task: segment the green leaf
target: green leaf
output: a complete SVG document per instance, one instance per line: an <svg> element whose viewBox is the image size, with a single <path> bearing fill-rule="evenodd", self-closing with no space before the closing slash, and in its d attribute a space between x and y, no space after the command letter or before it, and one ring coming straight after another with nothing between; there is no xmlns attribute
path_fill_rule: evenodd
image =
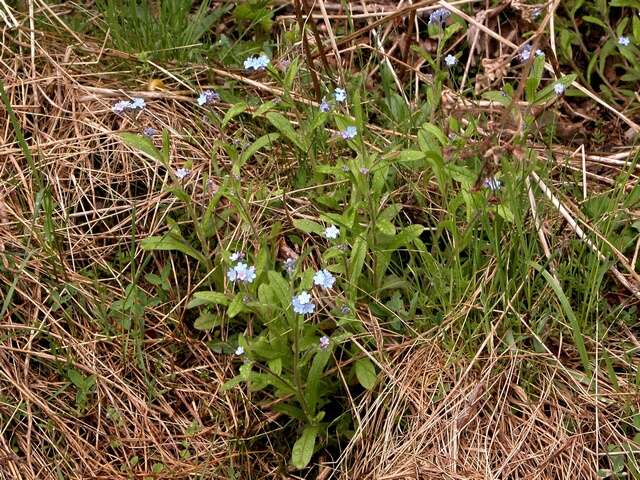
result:
<svg viewBox="0 0 640 480"><path fill-rule="evenodd" d="M424 123L421 128L421 129L430 134L434 136L442 146L446 145L448 144L448 140L446 136L440 128L430 123Z"/></svg>
<svg viewBox="0 0 640 480"><path fill-rule="evenodd" d="M212 329L220 324L220 318L216 315L210 312L203 311L199 316L194 323L194 328L201 331L207 331Z"/></svg>
<svg viewBox="0 0 640 480"><path fill-rule="evenodd" d="M308 374L305 392L305 397L307 405L311 415L313 415L320 395L319 392L320 380L325 367L331 355L330 349L318 351L314 357Z"/></svg>
<svg viewBox="0 0 640 480"><path fill-rule="evenodd" d="M291 294L288 282L284 279L280 273L273 271L268 271L268 277L270 286L275 295L284 309L288 308L291 302Z"/></svg>
<svg viewBox="0 0 640 480"><path fill-rule="evenodd" d="M606 30L608 30L608 28L606 24L601 20L595 17L590 16L586 15L588 16L583 16L582 19L583 20L590 23L595 24L601 27Z"/></svg>
<svg viewBox="0 0 640 480"><path fill-rule="evenodd" d="M290 121L286 117L279 113L275 112L267 112L266 117L272 125L276 128L299 149L303 152L308 152L308 147L304 141L303 143L302 137L299 133L295 131Z"/></svg>
<svg viewBox="0 0 640 480"><path fill-rule="evenodd" d="M402 229L393 239L388 246L388 249L394 250L402 246L409 246L414 240L419 239L420 236L427 228L421 225L415 224L414 225L410 225Z"/></svg>
<svg viewBox="0 0 640 480"><path fill-rule="evenodd" d="M227 310L227 314L229 318L233 318L246 309L243 300L244 294L240 292L234 298L231 302Z"/></svg>
<svg viewBox="0 0 640 480"><path fill-rule="evenodd" d="M232 106L226 113L223 119L221 127L224 128L232 119L241 114L247 110L247 103L241 102Z"/></svg>
<svg viewBox="0 0 640 480"><path fill-rule="evenodd" d="M204 264L206 264L206 258L199 252L180 238L177 238L173 233L169 233L163 236L154 236L141 240L141 246L143 250L153 250L168 251L175 250L190 256Z"/></svg>
<svg viewBox="0 0 640 480"><path fill-rule="evenodd" d="M261 149L267 146L272 146L273 144L280 136L279 134L274 132L274 133L267 134L259 138L241 154L239 161L239 167L243 166L251 157Z"/></svg>
<svg viewBox="0 0 640 480"><path fill-rule="evenodd" d="M315 446L316 438L318 431L318 427L312 426L307 426L300 437L295 443L292 450L292 455L291 464L297 469L303 469L308 465L313 455Z"/></svg>
<svg viewBox="0 0 640 480"><path fill-rule="evenodd" d="M378 218L376 221L376 227L379 232L385 235L391 236L395 235L396 230L394 224L390 221L384 218Z"/></svg>
<svg viewBox="0 0 640 480"><path fill-rule="evenodd" d="M558 299L565 313L569 320L572 331L572 336L575 343L584 368L587 373L591 373L591 367L584 341L584 339L578 319L573 311L569 301L564 292L561 286L558 282L547 270L536 264L532 265L542 274L552 288Z"/></svg>
<svg viewBox="0 0 640 480"><path fill-rule="evenodd" d="M162 164L167 165L168 163L168 156L167 158L158 150L150 139L128 132L119 133L119 136L123 142L132 148L139 151L148 157Z"/></svg>
<svg viewBox="0 0 640 480"><path fill-rule="evenodd" d="M324 231L323 226L316 222L311 220L305 219L294 219L293 224L297 229L309 234L313 233L321 235Z"/></svg>
<svg viewBox="0 0 640 480"><path fill-rule="evenodd" d="M200 291L194 293L194 298L201 300L205 303L217 305L229 305L230 301L229 297L224 294L220 292L210 291Z"/></svg>
<svg viewBox="0 0 640 480"><path fill-rule="evenodd" d="M358 380L361 385L368 390L371 390L375 386L377 379L375 368L372 362L367 358L361 358L355 362L355 373Z"/></svg>
<svg viewBox="0 0 640 480"><path fill-rule="evenodd" d="M531 101L535 98L535 94L539 86L542 76L544 70L545 58L544 56L535 56L533 64L529 77L526 81L525 88L525 97L527 101Z"/></svg>
<svg viewBox="0 0 640 480"><path fill-rule="evenodd" d="M361 275L368 249L367 242L359 236L354 243L349 261L349 265L350 275L349 279L351 287L355 290L357 290L358 279Z"/></svg>

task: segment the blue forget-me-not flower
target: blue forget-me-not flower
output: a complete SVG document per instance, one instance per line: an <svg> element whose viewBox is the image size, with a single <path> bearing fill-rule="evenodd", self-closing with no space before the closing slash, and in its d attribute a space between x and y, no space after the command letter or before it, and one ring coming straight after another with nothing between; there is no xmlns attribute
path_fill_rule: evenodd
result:
<svg viewBox="0 0 640 480"><path fill-rule="evenodd" d="M336 281L335 277L328 271L326 269L322 269L315 273L313 279L314 285L319 286L326 289L331 289Z"/></svg>
<svg viewBox="0 0 640 480"><path fill-rule="evenodd" d="M329 239L337 239L340 234L340 230L334 225L330 225L332 226L327 227L324 232L325 237Z"/></svg>
<svg viewBox="0 0 640 480"><path fill-rule="evenodd" d="M312 301L311 295L308 292L304 291L298 295L293 297L292 304L294 312L302 315L314 313L315 305Z"/></svg>

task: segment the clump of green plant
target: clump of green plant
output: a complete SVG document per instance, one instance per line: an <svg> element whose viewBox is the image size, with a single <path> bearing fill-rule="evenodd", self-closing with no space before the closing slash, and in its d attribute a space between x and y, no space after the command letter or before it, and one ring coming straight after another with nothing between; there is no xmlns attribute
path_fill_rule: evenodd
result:
<svg viewBox="0 0 640 480"><path fill-rule="evenodd" d="M175 60L188 60L199 51L198 45L201 40L229 7L222 6L210 11L210 0L200 1L199 5L192 14L194 4L193 0L162 0L155 2L132 0L100 0L96 3L103 15L114 45L118 49L137 54L146 59Z"/></svg>

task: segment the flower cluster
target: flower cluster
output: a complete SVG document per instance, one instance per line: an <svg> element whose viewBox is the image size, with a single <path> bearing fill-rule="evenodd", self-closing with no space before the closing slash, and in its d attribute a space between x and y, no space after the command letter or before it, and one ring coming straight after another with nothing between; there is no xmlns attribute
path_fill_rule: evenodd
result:
<svg viewBox="0 0 640 480"><path fill-rule="evenodd" d="M314 285L319 286L327 290L332 288L336 280L334 276L326 269L322 269L317 272L313 277Z"/></svg>
<svg viewBox="0 0 640 480"><path fill-rule="evenodd" d="M555 94L559 96L564 94L565 90L565 88L563 84L559 82L558 82L554 84L554 90Z"/></svg>
<svg viewBox="0 0 640 480"><path fill-rule="evenodd" d="M329 239L337 239L340 234L340 230L334 225L330 225L332 226L327 227L324 232L325 237Z"/></svg>
<svg viewBox="0 0 640 480"><path fill-rule="evenodd" d="M135 111L142 110L146 106L145 99L138 97L136 97L131 100L124 100L116 102L112 107L112 111L117 114L122 114L131 111Z"/></svg>
<svg viewBox="0 0 640 480"><path fill-rule="evenodd" d="M430 14L429 19L429 24L437 24L442 25L447 19L451 14L448 9L442 8L438 8L440 9L435 10Z"/></svg>
<svg viewBox="0 0 640 480"><path fill-rule="evenodd" d="M336 102L341 103L345 102L347 98L347 95L345 89L341 88L336 88L333 94Z"/></svg>
<svg viewBox="0 0 640 480"><path fill-rule="evenodd" d="M185 168L181 168L183 167L176 169L175 174L177 178L181 180L188 176L190 174L190 170Z"/></svg>
<svg viewBox="0 0 640 480"><path fill-rule="evenodd" d="M198 105L202 106L211 104L216 102L220 100L220 95L215 92L211 90L204 90L199 96L197 100Z"/></svg>
<svg viewBox="0 0 640 480"><path fill-rule="evenodd" d="M357 135L357 128L354 126L347 126L346 129L340 132L341 137L345 140L350 140L356 137Z"/></svg>
<svg viewBox="0 0 640 480"><path fill-rule="evenodd" d="M143 130L142 134L144 137L151 138L159 133L155 128L149 127L145 127Z"/></svg>
<svg viewBox="0 0 640 480"><path fill-rule="evenodd" d="M235 252L230 256L231 262L238 262L227 271L227 278L232 282L242 282L248 284L253 282L256 277L256 271L255 266L250 266L243 262L238 261L244 259L244 253L240 252Z"/></svg>
<svg viewBox="0 0 640 480"><path fill-rule="evenodd" d="M292 301L292 305L294 312L302 315L314 313L315 305L312 301L311 295L307 291L303 291L298 295L293 297Z"/></svg>
<svg viewBox="0 0 640 480"><path fill-rule="evenodd" d="M271 60L264 54L257 56L251 56L247 58L244 62L244 66L245 70L249 71L253 70L258 71L264 70L269 64Z"/></svg>

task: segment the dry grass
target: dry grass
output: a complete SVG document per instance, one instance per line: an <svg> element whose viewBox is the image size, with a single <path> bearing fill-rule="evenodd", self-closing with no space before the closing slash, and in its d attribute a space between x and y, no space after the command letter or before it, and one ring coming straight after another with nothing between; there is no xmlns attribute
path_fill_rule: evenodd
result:
<svg viewBox="0 0 640 480"><path fill-rule="evenodd" d="M344 479L479 479L502 478L525 479L594 479L609 445L627 442L624 430L632 422L628 412L640 408L640 398L631 378L621 377L620 390L613 389L605 376L598 376L598 385L586 385L581 372L565 365L578 364L568 359L549 354L533 354L515 351L503 353L480 351L473 361L449 358L434 340L409 343L393 352L388 361L388 385L380 395L366 399L358 408L364 413L360 430L343 455L339 467ZM536 372L523 379L524 372Z"/></svg>
<svg viewBox="0 0 640 480"><path fill-rule="evenodd" d="M117 258L130 250L133 241L162 230L163 216L171 213L173 197L165 191L170 182L167 172L146 158L134 154L116 138L117 131L140 131L144 125L172 131L200 131L199 139L213 139L217 133L193 124L180 99L170 94L145 93L149 107L141 118L122 120L111 113L112 98L125 96L108 87L120 88L121 75L87 74L87 63L100 54L102 61L118 60L101 51L75 53L44 34L38 36L32 71L25 32L11 32L2 49L0 64L8 96L31 149L35 169L31 169L16 140L7 116L0 117L0 204L2 208L0 244L5 256L0 281L4 286L2 301L11 305L0 322L0 402L0 479L90 478L138 478L151 473L155 463L164 465L161 478L184 478L198 474L206 478L227 478L226 468L237 461L237 441L254 422L254 407L238 395L221 392L222 383L232 374L227 358L214 355L205 342L195 338L183 320L182 300L188 297L191 286L177 279L167 303L145 309L144 339L125 334L107 311L112 301L125 298L125 287L132 282L131 257ZM96 379L85 410L79 412L66 374L72 369ZM212 146L183 142L178 135L173 144L175 161L201 156ZM51 210L47 216L39 197L45 190L51 194ZM142 252L134 245L133 262L138 261Z"/></svg>

